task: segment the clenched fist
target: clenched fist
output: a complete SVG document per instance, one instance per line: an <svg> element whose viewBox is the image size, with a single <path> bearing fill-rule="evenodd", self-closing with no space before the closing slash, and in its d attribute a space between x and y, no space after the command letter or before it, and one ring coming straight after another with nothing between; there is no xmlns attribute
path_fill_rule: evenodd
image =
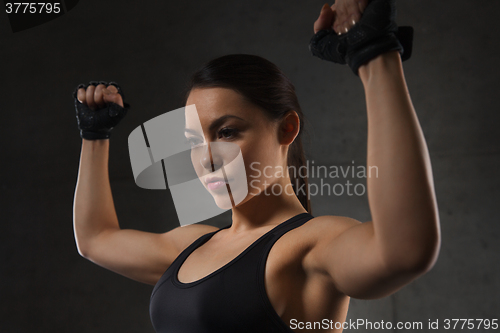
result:
<svg viewBox="0 0 500 333"><path fill-rule="evenodd" d="M73 93L75 104L76 114L78 125L82 139L91 140L109 139L111 130L123 119L131 105L124 102L124 95L117 83L113 82L108 83L103 81L99 82L91 81L88 85L80 84Z"/></svg>
<svg viewBox="0 0 500 333"><path fill-rule="evenodd" d="M317 20L314 24L315 35L310 39L309 48L313 55L325 60L341 64L348 64L354 73L358 76L358 68L372 59L384 53L392 51L398 51L403 61L410 58L412 49L413 33L413 27L398 27L395 21L396 17L396 0L337 0L333 6L324 5Z"/></svg>

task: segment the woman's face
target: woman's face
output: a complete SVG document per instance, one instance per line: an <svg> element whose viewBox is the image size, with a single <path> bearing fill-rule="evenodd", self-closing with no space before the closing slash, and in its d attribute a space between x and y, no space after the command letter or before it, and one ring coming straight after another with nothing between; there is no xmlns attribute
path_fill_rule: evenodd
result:
<svg viewBox="0 0 500 333"><path fill-rule="evenodd" d="M205 88L191 90L185 106L194 104L195 108L189 109L194 111L186 111L186 121L185 136L192 146L191 155L192 163L200 180L204 186L214 198L216 203L220 208L228 209L243 203L276 182L275 169L280 167L286 167L285 157L278 136L278 124L269 120L262 110L256 106L244 100L242 96L233 90L225 88ZM265 174L263 170L268 167Z"/></svg>

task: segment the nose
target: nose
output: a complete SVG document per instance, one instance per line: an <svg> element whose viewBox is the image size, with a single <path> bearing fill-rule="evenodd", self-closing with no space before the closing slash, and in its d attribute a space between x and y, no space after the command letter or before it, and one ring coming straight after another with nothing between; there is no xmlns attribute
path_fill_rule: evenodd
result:
<svg viewBox="0 0 500 333"><path fill-rule="evenodd" d="M211 146L211 143L209 142L201 149L203 149L200 158L200 163L202 167L210 171L210 172L214 172L220 168L222 164L222 160L219 154L215 153Z"/></svg>

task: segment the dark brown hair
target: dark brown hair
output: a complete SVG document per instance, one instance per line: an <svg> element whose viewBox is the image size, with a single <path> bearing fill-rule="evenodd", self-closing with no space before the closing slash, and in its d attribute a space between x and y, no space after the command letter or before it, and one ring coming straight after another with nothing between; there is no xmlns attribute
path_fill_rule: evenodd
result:
<svg viewBox="0 0 500 333"><path fill-rule="evenodd" d="M278 121L283 119L288 112L292 110L296 111L300 120L300 130L293 143L289 146L288 157L288 167L293 167L294 171L290 172L291 183L298 198L303 206L311 214L307 173L303 178L303 172L299 172L301 166L306 167L306 160L301 137L304 131L304 117L293 84L275 64L259 56L246 54L232 54L219 57L210 61L192 75L191 79L186 87L184 105L191 90L197 88L203 88L218 87L231 89L239 93L248 101L261 108L271 121Z"/></svg>

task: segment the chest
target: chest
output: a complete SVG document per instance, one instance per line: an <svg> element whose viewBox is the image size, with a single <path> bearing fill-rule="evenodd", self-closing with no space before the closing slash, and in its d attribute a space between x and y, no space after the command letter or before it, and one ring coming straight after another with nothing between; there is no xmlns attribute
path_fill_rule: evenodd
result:
<svg viewBox="0 0 500 333"><path fill-rule="evenodd" d="M336 318L341 314L345 314L349 300L335 293L329 280L324 276L305 271L304 267L308 267L307 255L315 241L298 227L274 239L274 235L264 236L257 240L251 237L233 242L220 240L202 242L179 256L177 261L173 263L155 287L151 300L150 312L155 328L168 327L170 332L186 332L186 328L190 328L192 332L205 332L207 325L217 332L220 322L230 331L263 333L280 331L293 332L290 327L292 318L301 321L317 321L326 318Z"/></svg>
<svg viewBox="0 0 500 333"><path fill-rule="evenodd" d="M237 279L250 284L249 275L253 276L257 273L256 283L259 284L259 277L263 278L260 284L264 287L265 296L277 315L281 317L292 304L299 309L303 305L295 295L300 295L307 285L307 275L302 266L302 262L310 246L310 241L298 232L291 230L274 241L270 238L259 239L255 236L229 241L222 239L211 239L191 252L181 264L177 272L177 280L185 284L195 283L230 270L242 273L235 278L232 274L232 279Z"/></svg>

